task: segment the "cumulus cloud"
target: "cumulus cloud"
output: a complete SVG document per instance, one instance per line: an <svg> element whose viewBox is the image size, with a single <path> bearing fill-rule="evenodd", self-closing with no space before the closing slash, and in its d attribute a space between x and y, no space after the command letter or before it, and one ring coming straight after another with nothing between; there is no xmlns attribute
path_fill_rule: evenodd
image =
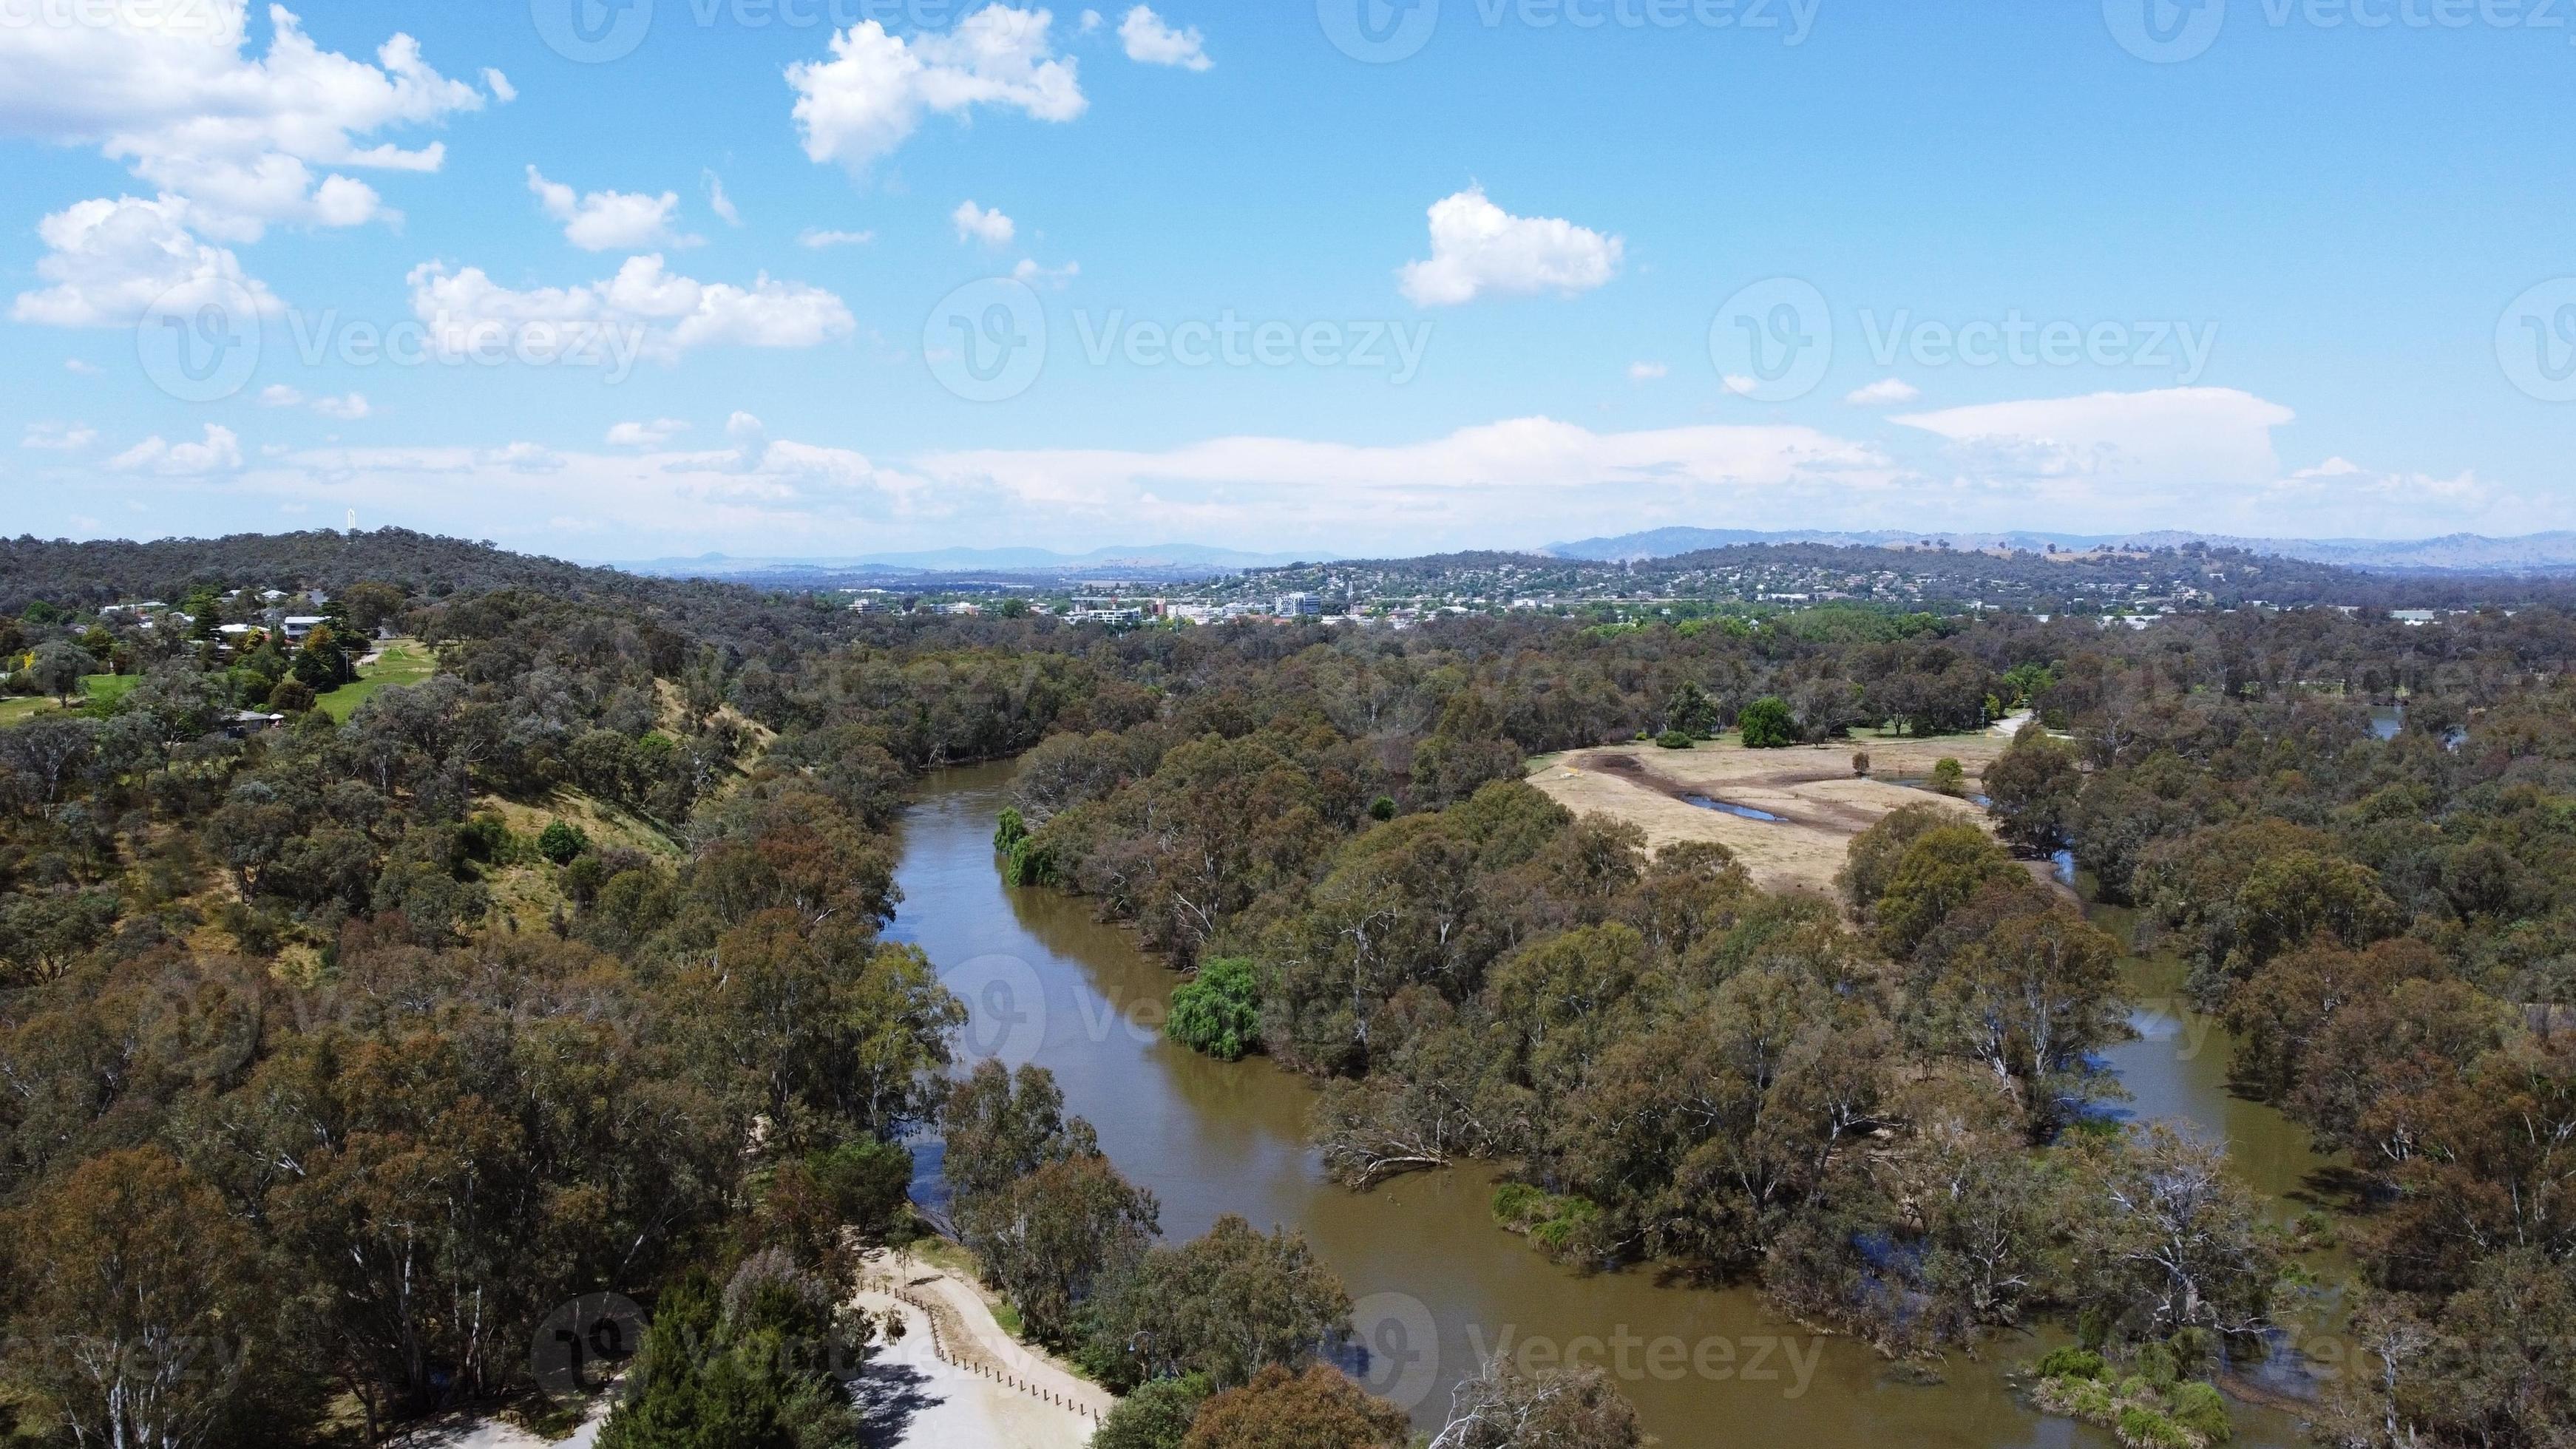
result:
<svg viewBox="0 0 2576 1449"><path fill-rule="evenodd" d="M1486 293L1529 294L1550 291L1571 295L1601 287L1614 277L1623 260L1624 241L1561 219L1515 217L1489 200L1481 187L1473 187L1435 202L1428 211L1432 256L1399 269L1401 291L1420 306L1457 305Z"/></svg>
<svg viewBox="0 0 2576 1449"><path fill-rule="evenodd" d="M1069 122L1088 107L1077 80L1077 62L1054 52L1051 13L996 4L969 14L953 31L896 38L872 19L835 34L830 42L831 60L799 62L788 69L787 80L797 97L792 113L809 159L861 172L910 138L925 112L965 118L978 106L1016 110L1038 121Z"/></svg>
<svg viewBox="0 0 2576 1449"><path fill-rule="evenodd" d="M94 443L98 436L94 429L79 423L37 422L26 426L21 442L21 448L48 451L71 452L84 450Z"/></svg>
<svg viewBox="0 0 2576 1449"><path fill-rule="evenodd" d="M660 254L629 258L614 277L590 284L522 291L501 286L480 268L453 269L444 263L424 263L409 274L413 313L429 327L433 346L456 356L496 346L557 350L569 345L629 347L667 362L695 348L726 345L765 348L806 348L851 335L855 321L838 295L802 284L773 281L764 272L750 288L696 280L669 272Z"/></svg>
<svg viewBox="0 0 2576 1449"><path fill-rule="evenodd" d="M171 444L156 434L110 460L107 468L122 472L147 472L166 477L202 476L215 473L239 471L244 463L237 435L220 425L207 424L200 442Z"/></svg>
<svg viewBox="0 0 2576 1449"><path fill-rule="evenodd" d="M1919 389L1897 378L1892 377L1868 384L1847 394L1844 400L1847 404L1858 407L1879 407L1903 405L1917 400L1920 395Z"/></svg>
<svg viewBox="0 0 2576 1449"><path fill-rule="evenodd" d="M996 249L1009 246L1016 234L1016 223L997 209L986 210L969 198L956 209L951 218L960 242L978 242Z"/></svg>
<svg viewBox="0 0 2576 1449"><path fill-rule="evenodd" d="M876 238L873 231L854 231L815 229L807 229L798 238L799 244L810 249L825 249L843 246L868 244Z"/></svg>
<svg viewBox="0 0 2576 1449"><path fill-rule="evenodd" d="M1632 363L1627 370L1627 375L1631 381L1641 382L1659 380L1667 376L1669 371L1666 364L1654 361L1638 361Z"/></svg>
<svg viewBox="0 0 2576 1449"><path fill-rule="evenodd" d="M577 195L572 187L547 180L533 164L526 167L527 185L546 215L564 224L565 239L585 251L634 250L658 246L685 246L697 244L698 238L674 236L669 226L680 200L675 192L664 192L660 196L604 191Z"/></svg>
<svg viewBox="0 0 2576 1449"><path fill-rule="evenodd" d="M1204 54L1202 33L1195 27L1176 29L1168 25L1152 9L1138 4L1127 12L1118 30L1126 55L1132 60L1142 63L1175 66L1202 72L1212 68L1212 61Z"/></svg>
<svg viewBox="0 0 2576 1449"><path fill-rule="evenodd" d="M247 0L193 0L186 6L93 5L88 24L0 24L0 133L52 144L94 146L182 204L193 229L225 241L255 241L271 222L334 227L360 224L388 214L374 188L344 170L436 171L444 160L439 142L411 149L373 139L391 128L427 125L486 104L484 92L432 69L415 40L398 32L379 47L373 64L322 49L282 5L267 10L273 33L265 56L248 53Z"/></svg>
<svg viewBox="0 0 2576 1449"><path fill-rule="evenodd" d="M233 251L201 241L183 224L187 205L170 198L148 200L127 197L83 202L42 219L37 231L49 250L37 263L38 276L51 285L16 296L10 313L15 321L62 327L130 327L157 301L165 301L173 313L204 305L247 306L266 316L283 311L282 304L262 284L247 276Z"/></svg>
<svg viewBox="0 0 2576 1449"><path fill-rule="evenodd" d="M628 447L652 447L661 445L688 428L687 422L661 417L648 422L630 421L615 424L606 433L605 442L611 446Z"/></svg>

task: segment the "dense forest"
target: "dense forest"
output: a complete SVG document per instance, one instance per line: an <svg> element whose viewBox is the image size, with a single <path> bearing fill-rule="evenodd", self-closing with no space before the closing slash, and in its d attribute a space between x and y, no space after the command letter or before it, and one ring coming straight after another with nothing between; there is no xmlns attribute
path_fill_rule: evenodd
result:
<svg viewBox="0 0 2576 1449"><path fill-rule="evenodd" d="M832 1376L890 1330L840 1308L855 1251L920 1233L908 1142L945 1138L951 1233L1037 1338L1124 1392L1103 1444L1248 1445L1286 1421L1356 1444L1403 1442L1403 1423L1316 1362L1347 1324L1348 1296L1296 1238L1236 1222L1176 1245L1039 1070L955 1069L956 1003L919 952L881 939L896 904L888 833L914 776L943 762L1020 759L999 865L1027 888L1078 891L1190 974L1174 1022L1194 1043L1314 1077L1325 1160L1354 1189L1471 1158L1508 1170L1496 1218L1554 1256L1760 1283L1786 1309L1905 1355L1986 1344L1999 1327L2062 1319L2078 1342L2042 1366L2040 1401L2152 1442L2199 1443L2225 1432L2209 1377L2260 1353L2320 1227L2276 1222L2203 1145L2106 1119L2096 1051L2125 1032L2115 941L2015 858L2068 847L2100 899L2129 905L2241 1041L2235 1074L2349 1163L2363 1343L2386 1373L2347 1376L2313 1415L2334 1443L2552 1445L2576 1432L2576 743L2566 728L2576 617L2538 606L2411 629L2367 611L2182 612L2145 631L1853 606L1635 628L1468 615L1402 633L1263 623L1114 632L1045 619L860 617L810 598L631 578L394 532L168 545L6 545L0 643L19 693L88 701L0 729L0 1262L8 1319L0 1398L27 1444L362 1442L439 1409L526 1399L530 1335L559 1303L606 1290L652 1305L652 1329L604 1445L856 1442ZM1902 810L1856 841L1836 900L1765 895L1715 846L1644 851L1632 827L1571 815L1520 782L1529 754L1763 717L1789 738L1976 729L2016 704L2035 719L1986 777L1996 832ZM1492 1365L1461 1391L1448 1443L1633 1444L1634 1418L1597 1379L1534 1385ZM383 634L435 652L435 676L331 710ZM299 643L261 627L267 590L333 612ZM187 607L153 626L101 608L142 597ZM2404 701L2404 727L2380 739L2367 707Z"/></svg>

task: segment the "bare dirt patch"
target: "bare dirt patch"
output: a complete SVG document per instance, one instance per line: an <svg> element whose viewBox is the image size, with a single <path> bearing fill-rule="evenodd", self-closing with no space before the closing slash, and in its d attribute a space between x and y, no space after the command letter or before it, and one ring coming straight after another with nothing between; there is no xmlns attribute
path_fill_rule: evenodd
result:
<svg viewBox="0 0 2576 1449"><path fill-rule="evenodd" d="M1578 750L1537 762L1529 783L1578 814L1600 813L1634 823L1646 833L1649 850L1677 841L1714 841L1730 848L1765 889L1830 895L1851 838L1902 805L1931 804L1987 828L1987 815L1973 803L1893 782L1927 777L1938 758L1958 758L1975 790L1985 766L2002 753L2009 737L1991 733L1971 736L1860 740L1774 750L1750 750L1732 742L1705 742L1687 751L1640 745ZM1850 764L1855 749L1871 755L1871 777L1855 778ZM1726 805L1775 817L1767 820L1721 808Z"/></svg>

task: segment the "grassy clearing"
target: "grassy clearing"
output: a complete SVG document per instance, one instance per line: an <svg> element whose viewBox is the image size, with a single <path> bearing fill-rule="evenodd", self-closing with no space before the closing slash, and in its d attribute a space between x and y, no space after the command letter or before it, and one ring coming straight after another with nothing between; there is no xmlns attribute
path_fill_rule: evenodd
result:
<svg viewBox="0 0 2576 1449"><path fill-rule="evenodd" d="M123 700L140 682L139 676L92 675L81 680L86 707L103 711ZM0 726L14 725L44 714L60 712L62 706L54 699L42 697L24 697L0 700Z"/></svg>
<svg viewBox="0 0 2576 1449"><path fill-rule="evenodd" d="M318 697L315 704L336 723L345 723L359 707L381 690L418 684L435 673L436 663L429 651L416 640L399 639L384 642L379 662L367 667L359 680Z"/></svg>

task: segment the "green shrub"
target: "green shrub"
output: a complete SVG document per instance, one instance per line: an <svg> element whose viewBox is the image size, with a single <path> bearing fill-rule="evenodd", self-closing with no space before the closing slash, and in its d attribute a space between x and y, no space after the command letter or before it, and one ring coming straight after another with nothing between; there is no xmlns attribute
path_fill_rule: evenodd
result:
<svg viewBox="0 0 2576 1449"><path fill-rule="evenodd" d="M996 852L1008 852L1029 834L1023 818L1015 808L1006 808L1000 812L993 842Z"/></svg>
<svg viewBox="0 0 2576 1449"><path fill-rule="evenodd" d="M2050 1351L2038 1362L2037 1371L2042 1377L2100 1380L2106 1376L2107 1366L2101 1354L2075 1345L2068 1345Z"/></svg>
<svg viewBox="0 0 2576 1449"><path fill-rule="evenodd" d="M1214 958L1203 963L1195 978L1175 990L1165 1031L1173 1041L1223 1061L1237 1061L1258 1045L1260 1000L1256 971L1251 961L1239 958Z"/></svg>
<svg viewBox="0 0 2576 1449"><path fill-rule="evenodd" d="M1799 732L1792 714L1785 701L1775 696L1765 696L1747 705L1737 718L1743 744L1749 748L1782 748L1798 742Z"/></svg>
<svg viewBox="0 0 2576 1449"><path fill-rule="evenodd" d="M1141 1386L1106 1415L1091 1441L1093 1449L1177 1449L1183 1442L1201 1406L1212 1393L1212 1386L1202 1374L1182 1378L1157 1380Z"/></svg>
<svg viewBox="0 0 2576 1449"><path fill-rule="evenodd" d="M1930 788L1939 793L1956 797L1966 794L1965 772L1959 760L1949 757L1944 757L1935 762L1929 780Z"/></svg>
<svg viewBox="0 0 2576 1449"><path fill-rule="evenodd" d="M545 859L558 866L567 865L590 850L590 840L581 829L561 820L555 820L540 834L537 844L538 851Z"/></svg>
<svg viewBox="0 0 2576 1449"><path fill-rule="evenodd" d="M2120 1438L2134 1449L2201 1449L2197 1436L2157 1411L2140 1407L2129 1407L2120 1414L2116 1430Z"/></svg>
<svg viewBox="0 0 2576 1449"><path fill-rule="evenodd" d="M1670 729L1658 736L1655 742L1659 747L1672 750L1687 750L1693 748L1695 743L1694 737L1687 732L1679 729Z"/></svg>
<svg viewBox="0 0 2576 1449"><path fill-rule="evenodd" d="M2232 1438L2232 1423L2223 1399L2214 1385L2200 1380L2179 1385L2169 1396L2168 1411L2173 1421L2211 1442L2225 1442Z"/></svg>
<svg viewBox="0 0 2576 1449"><path fill-rule="evenodd" d="M1543 1215L1549 1196L1536 1187L1524 1183L1506 1182L1495 1189L1491 1201L1491 1214L1498 1224L1514 1230L1525 1229L1535 1217Z"/></svg>
<svg viewBox="0 0 2576 1449"><path fill-rule="evenodd" d="M1033 835L1021 838L1008 847L1005 857L1003 872L1006 883L1016 886L1040 886L1054 884L1057 878L1053 857Z"/></svg>
<svg viewBox="0 0 2576 1449"><path fill-rule="evenodd" d="M1391 796L1380 795L1373 800L1368 809L1368 814L1372 819L1383 822L1392 820L1398 812L1398 804Z"/></svg>
<svg viewBox="0 0 2576 1449"><path fill-rule="evenodd" d="M2135 1370L2159 1393L2172 1388L2180 1377L2180 1366L2175 1350L2163 1342L2149 1342L2139 1346L2135 1356Z"/></svg>

